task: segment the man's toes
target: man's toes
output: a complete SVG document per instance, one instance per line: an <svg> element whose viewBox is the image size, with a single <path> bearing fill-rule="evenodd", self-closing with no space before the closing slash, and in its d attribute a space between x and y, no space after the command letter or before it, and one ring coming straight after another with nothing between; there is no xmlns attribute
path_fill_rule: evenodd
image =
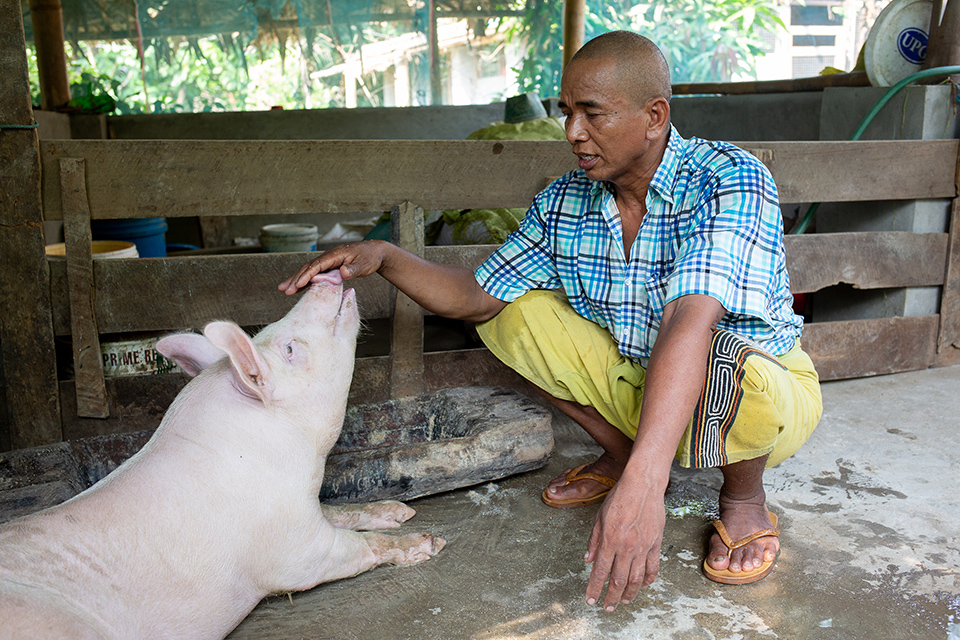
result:
<svg viewBox="0 0 960 640"><path fill-rule="evenodd" d="M722 542L719 536L714 536L711 540L710 549L707 555L707 560L711 567L716 570L723 570L728 568L730 559L727 547Z"/></svg>

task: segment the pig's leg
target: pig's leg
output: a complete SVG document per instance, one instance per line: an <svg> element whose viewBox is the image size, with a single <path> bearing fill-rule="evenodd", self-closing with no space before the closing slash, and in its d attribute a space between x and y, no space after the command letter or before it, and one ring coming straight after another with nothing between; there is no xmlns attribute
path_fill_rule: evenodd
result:
<svg viewBox="0 0 960 640"><path fill-rule="evenodd" d="M416 511L398 501L386 501L357 505L353 504L339 506L321 505L323 514L330 523L337 528L357 531L395 528L415 515Z"/></svg>
<svg viewBox="0 0 960 640"><path fill-rule="evenodd" d="M333 529L331 541L327 534L317 541L322 543L314 551L313 561L306 560L291 567L291 572L280 582L284 586L274 592L283 593L293 590L307 590L319 584L357 575L382 564L413 564L425 561L440 551L446 545L444 540L429 534L410 534L402 536L391 536L376 532L357 532L341 529Z"/></svg>

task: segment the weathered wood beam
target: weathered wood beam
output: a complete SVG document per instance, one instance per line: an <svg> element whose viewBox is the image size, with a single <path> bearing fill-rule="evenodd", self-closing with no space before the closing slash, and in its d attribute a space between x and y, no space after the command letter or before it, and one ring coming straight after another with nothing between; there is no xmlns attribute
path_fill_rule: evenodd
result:
<svg viewBox="0 0 960 640"><path fill-rule="evenodd" d="M60 410L52 325L48 267L44 251L41 198L41 169L36 129L4 129L0 130L0 343L4 365L8 433L0 437L0 443L7 443L13 448L22 448L61 441ZM0 67L3 77L0 87L0 125L31 126L33 121L20 1L0 0Z"/></svg>
<svg viewBox="0 0 960 640"><path fill-rule="evenodd" d="M95 291L92 264L92 238L85 189L83 160L73 159L60 159L61 196L63 204L67 274L74 370L74 377L77 383L77 414L82 417L95 418L107 418L109 414L101 357L99 333L94 308Z"/></svg>
<svg viewBox="0 0 960 640"><path fill-rule="evenodd" d="M574 157L566 141L186 141L71 140L41 142L44 171L43 191L46 219L60 219L59 185L53 176L60 157L85 158L91 213L94 219L132 217L174 217L333 212L386 211L399 202L412 201L427 210L463 207L527 207L548 177L561 175L574 167ZM782 142L743 143L743 147L757 155L771 169L783 202L823 202L952 198L957 190L954 183L958 140L934 141Z"/></svg>
<svg viewBox="0 0 960 640"><path fill-rule="evenodd" d="M424 333L423 310L417 303L405 294L395 289L395 302L392 326L390 382L390 398L395 398L418 395L424 392ZM406 202L393 208L391 218L391 240L403 249L419 257L424 257L424 235L423 210L410 202Z"/></svg>
<svg viewBox="0 0 960 640"><path fill-rule="evenodd" d="M948 236L944 233L921 234L906 232L859 232L799 235L789 235L784 238L792 293L809 293L842 283L851 285L858 289L871 289L934 286L943 284Z"/></svg>
<svg viewBox="0 0 960 640"><path fill-rule="evenodd" d="M822 380L831 380L880 375L928 368L934 364L938 318L935 314L926 316L900 317L806 324L804 328L802 343L805 351L810 355Z"/></svg>

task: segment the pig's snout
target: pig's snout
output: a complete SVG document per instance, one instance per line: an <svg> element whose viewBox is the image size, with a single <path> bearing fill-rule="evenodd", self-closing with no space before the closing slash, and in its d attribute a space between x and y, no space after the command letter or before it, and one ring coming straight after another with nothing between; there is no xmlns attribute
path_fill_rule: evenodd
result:
<svg viewBox="0 0 960 640"><path fill-rule="evenodd" d="M318 284L325 283L333 285L339 285L343 283L343 278L338 268L334 270L328 271L316 274L311 279L311 284Z"/></svg>

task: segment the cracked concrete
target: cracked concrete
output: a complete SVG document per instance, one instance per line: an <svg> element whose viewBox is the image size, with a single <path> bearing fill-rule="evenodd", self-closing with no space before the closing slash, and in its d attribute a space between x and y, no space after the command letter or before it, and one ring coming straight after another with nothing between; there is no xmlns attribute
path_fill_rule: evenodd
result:
<svg viewBox="0 0 960 640"><path fill-rule="evenodd" d="M412 567L386 567L292 596L265 600L233 633L231 638L410 638L533 639L642 638L700 639L839 638L960 640L960 492L956 491L959 465L954 458L960 425L960 367L824 384L824 420L800 453L765 474L769 504L781 517L782 550L773 574L757 584L739 587L717 585L703 578L699 571L721 476L714 470L695 472L675 468L667 502L668 513L659 579L633 602L610 615L582 600L590 568L581 560L597 507L559 511L543 506L538 496L545 483L565 468L591 459L597 452L565 417L554 415L558 446L552 462L542 470L411 502L419 514L400 530L427 530L445 537L449 544L434 560Z"/></svg>

